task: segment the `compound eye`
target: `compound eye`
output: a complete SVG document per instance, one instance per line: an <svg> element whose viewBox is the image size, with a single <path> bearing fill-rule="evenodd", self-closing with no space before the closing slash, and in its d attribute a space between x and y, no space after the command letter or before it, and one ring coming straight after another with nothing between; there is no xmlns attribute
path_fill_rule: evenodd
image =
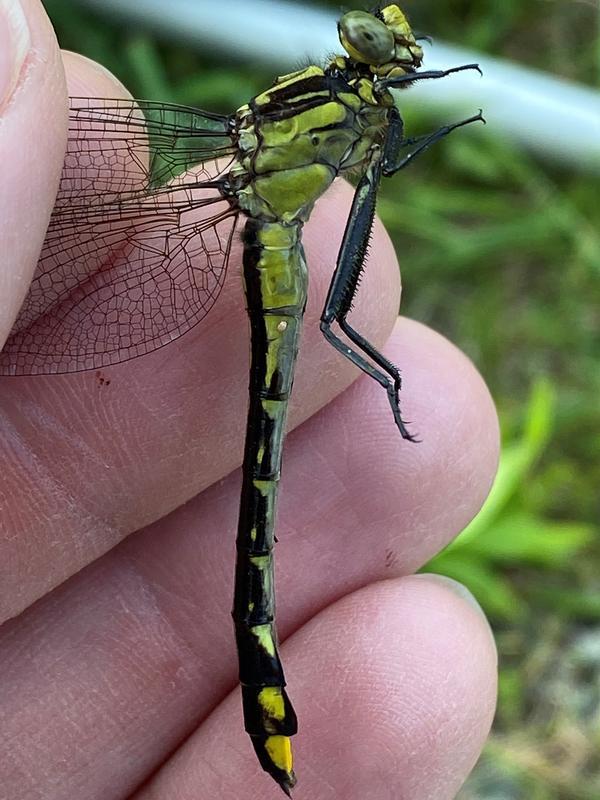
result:
<svg viewBox="0 0 600 800"><path fill-rule="evenodd" d="M382 22L369 13L361 11L353 11L345 14L338 23L338 31L341 44L352 59L357 62L372 65L378 65L385 64L394 57L394 36L388 27Z"/></svg>

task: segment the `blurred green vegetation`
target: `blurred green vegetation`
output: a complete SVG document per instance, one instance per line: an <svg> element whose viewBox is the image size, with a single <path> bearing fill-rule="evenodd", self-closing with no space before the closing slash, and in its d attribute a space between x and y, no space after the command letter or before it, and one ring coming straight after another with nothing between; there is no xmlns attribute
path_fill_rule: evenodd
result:
<svg viewBox="0 0 600 800"><path fill-rule="evenodd" d="M600 455L600 209L597 177L542 160L476 131L465 131L441 143L383 191L379 211L401 254L406 284L402 310L445 333L473 358L490 386L501 415L504 445L498 480L485 508L456 542L427 566L463 581L473 590L492 620L500 652L500 698L496 724L485 753L460 796L461 800L594 800L600 799ZM443 2L407 0L405 6L418 30L596 86L600 80L599 10L596 4L563 0L462 0ZM98 60L117 74L136 96L176 101L229 112L270 81L272 74L260 66L222 59L209 61L188 48L157 40L72 7L68 0L46 0L62 45ZM426 130L440 121L411 110L410 127Z"/></svg>

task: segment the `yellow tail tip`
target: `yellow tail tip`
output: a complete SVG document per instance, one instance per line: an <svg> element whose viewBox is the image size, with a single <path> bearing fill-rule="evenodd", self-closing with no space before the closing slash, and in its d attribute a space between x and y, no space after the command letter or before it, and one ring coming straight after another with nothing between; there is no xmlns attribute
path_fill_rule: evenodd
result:
<svg viewBox="0 0 600 800"><path fill-rule="evenodd" d="M266 738L264 744L264 748L275 770L271 773L282 789L287 796L291 798L291 789L296 785L296 778L293 768L293 757L290 737L279 735L273 735Z"/></svg>
<svg viewBox="0 0 600 800"><path fill-rule="evenodd" d="M293 758L290 737L279 735L273 735L266 738L264 745L265 749L274 765L279 769L291 774L293 773Z"/></svg>

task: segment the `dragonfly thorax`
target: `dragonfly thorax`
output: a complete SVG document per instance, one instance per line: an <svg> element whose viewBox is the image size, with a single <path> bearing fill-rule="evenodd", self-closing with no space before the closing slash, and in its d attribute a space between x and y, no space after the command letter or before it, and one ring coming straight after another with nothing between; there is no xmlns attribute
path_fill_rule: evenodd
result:
<svg viewBox="0 0 600 800"><path fill-rule="evenodd" d="M278 78L270 88L239 109L236 115L238 155L229 179L237 185L236 197L239 207L249 216L267 221L302 222L307 220L315 203L341 171L357 167L365 161L373 146L381 144L387 120L387 97L383 102L373 97L373 80L336 69L312 67Z"/></svg>

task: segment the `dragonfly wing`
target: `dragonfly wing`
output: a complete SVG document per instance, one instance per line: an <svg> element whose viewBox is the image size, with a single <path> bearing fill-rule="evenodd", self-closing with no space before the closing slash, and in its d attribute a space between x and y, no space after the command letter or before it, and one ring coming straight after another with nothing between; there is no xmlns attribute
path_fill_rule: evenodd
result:
<svg viewBox="0 0 600 800"><path fill-rule="evenodd" d="M69 142L58 195L38 266L17 321L0 357L0 374L23 375L70 372L112 365L155 350L184 334L207 314L222 289L238 211L218 188L236 152L228 131L228 118L165 104L93 99L72 99Z"/></svg>

